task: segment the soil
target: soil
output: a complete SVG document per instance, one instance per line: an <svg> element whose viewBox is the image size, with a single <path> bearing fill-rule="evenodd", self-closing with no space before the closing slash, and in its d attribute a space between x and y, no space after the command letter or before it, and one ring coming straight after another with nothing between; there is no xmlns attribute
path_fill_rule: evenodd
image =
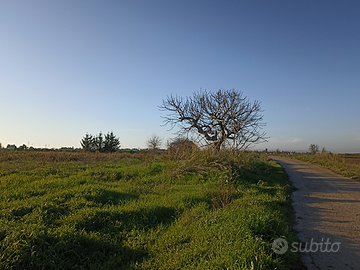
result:
<svg viewBox="0 0 360 270"><path fill-rule="evenodd" d="M303 250L302 255L302 264L298 269L305 267L309 270L321 269L342 270L360 270L360 182L352 179L341 176L321 167L301 161L277 156L270 156L275 160L285 169L292 183L297 190L293 192L292 197L295 214L295 223L294 228L297 232L301 243L289 243L289 248L294 249L294 246Z"/></svg>

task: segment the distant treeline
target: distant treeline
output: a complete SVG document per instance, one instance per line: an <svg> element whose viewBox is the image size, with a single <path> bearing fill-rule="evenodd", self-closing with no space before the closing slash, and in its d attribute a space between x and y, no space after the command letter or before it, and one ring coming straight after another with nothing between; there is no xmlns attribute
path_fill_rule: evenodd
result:
<svg viewBox="0 0 360 270"><path fill-rule="evenodd" d="M90 134L86 133L86 134L80 142L83 149L87 151L111 152L114 152L119 150L121 145L120 146L120 141L118 137L116 137L112 131L104 135L101 131L98 135L94 136Z"/></svg>

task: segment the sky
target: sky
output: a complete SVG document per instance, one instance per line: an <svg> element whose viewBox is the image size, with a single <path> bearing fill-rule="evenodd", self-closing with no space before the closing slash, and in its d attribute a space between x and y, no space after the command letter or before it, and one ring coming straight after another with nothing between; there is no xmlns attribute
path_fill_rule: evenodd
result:
<svg viewBox="0 0 360 270"><path fill-rule="evenodd" d="M120 138L122 148L146 147L146 142L154 133L166 141L176 135L167 126L162 126L165 113L158 108L169 95L188 96L199 90L216 91L221 88L242 91L249 101L261 100L268 142L256 145L255 149L306 151L311 143L332 152L360 152L360 1L304 0L299 1L277 0L229 0L225 1L203 0L125 0L111 1L71 0L53 1L1 0L0 5L0 142L3 147L10 144L52 148L67 147L80 147L80 141L86 133L94 134L112 132Z"/></svg>

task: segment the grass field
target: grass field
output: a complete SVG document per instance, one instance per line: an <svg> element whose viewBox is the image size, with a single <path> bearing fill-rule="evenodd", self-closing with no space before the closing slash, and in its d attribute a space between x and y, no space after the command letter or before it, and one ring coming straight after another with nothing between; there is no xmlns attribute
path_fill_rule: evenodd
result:
<svg viewBox="0 0 360 270"><path fill-rule="evenodd" d="M284 170L275 162L258 153L197 151L175 159L165 153L117 153L113 154L83 153L0 151L0 269L267 269L292 269L299 259L299 254L289 252L282 255L275 254L271 248L273 240L280 237L293 241L297 240L290 224L291 208L289 196L291 190Z"/></svg>
<svg viewBox="0 0 360 270"><path fill-rule="evenodd" d="M313 155L309 154L287 155L286 157L297 159L304 161L322 166L329 169L338 174L355 179L360 180L360 154L335 154L323 152L324 153L318 153Z"/></svg>

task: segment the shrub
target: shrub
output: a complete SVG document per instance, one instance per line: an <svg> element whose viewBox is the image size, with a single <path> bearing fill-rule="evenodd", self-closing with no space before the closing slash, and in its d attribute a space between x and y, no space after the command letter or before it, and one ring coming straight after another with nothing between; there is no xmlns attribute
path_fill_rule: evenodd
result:
<svg viewBox="0 0 360 270"><path fill-rule="evenodd" d="M167 158L174 160L180 160L185 158L189 156L193 151L193 150L198 149L198 146L192 141L186 138L177 138L173 140L168 142L168 148L166 154L167 154Z"/></svg>

